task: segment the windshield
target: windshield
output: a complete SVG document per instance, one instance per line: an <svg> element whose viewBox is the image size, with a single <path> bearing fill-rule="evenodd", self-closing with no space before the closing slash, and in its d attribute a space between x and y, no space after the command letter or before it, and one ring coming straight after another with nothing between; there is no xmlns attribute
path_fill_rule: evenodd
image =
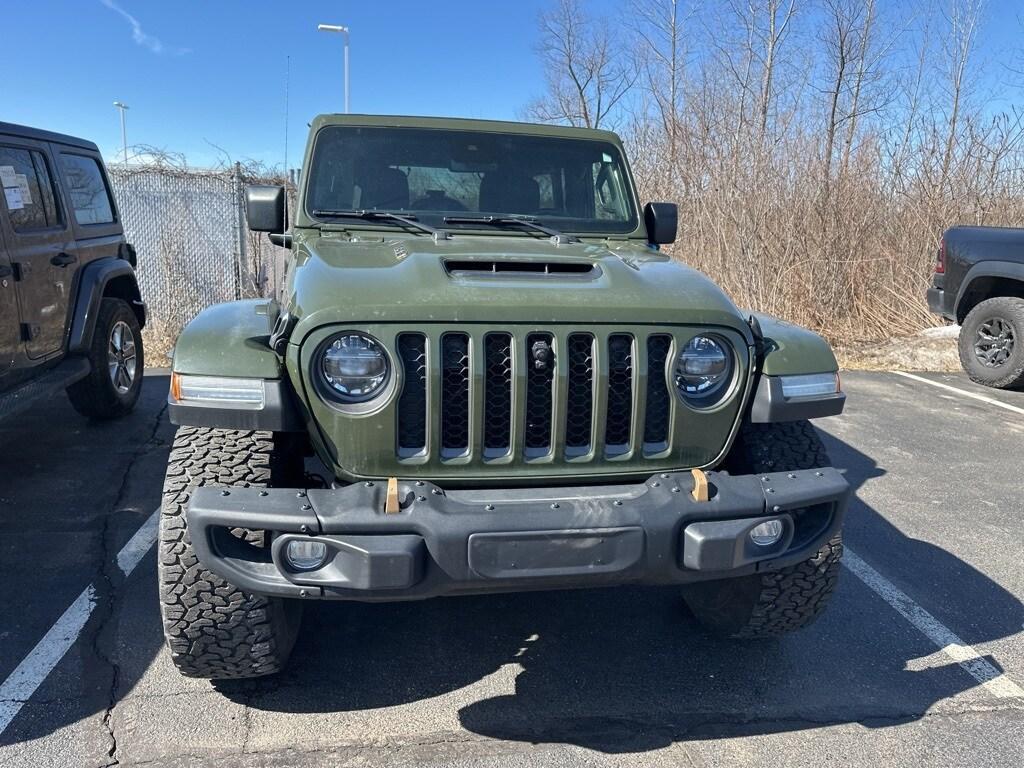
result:
<svg viewBox="0 0 1024 768"><path fill-rule="evenodd" d="M441 225L446 217L469 213L502 216L530 216L566 232L629 233L636 228L636 216L619 151L608 142L495 133L429 129L328 126L318 132L312 157L305 205L308 212L337 210L376 210L412 214L427 223ZM473 222L463 221L458 226L473 227Z"/></svg>

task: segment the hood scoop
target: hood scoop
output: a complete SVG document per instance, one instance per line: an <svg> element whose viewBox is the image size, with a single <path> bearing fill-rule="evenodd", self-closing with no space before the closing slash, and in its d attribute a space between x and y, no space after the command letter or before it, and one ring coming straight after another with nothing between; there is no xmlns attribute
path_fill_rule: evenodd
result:
<svg viewBox="0 0 1024 768"><path fill-rule="evenodd" d="M504 260L466 260L444 259L443 263L445 270L452 278L486 278L490 277L535 279L552 278L593 280L601 274L600 266L595 263L580 261Z"/></svg>

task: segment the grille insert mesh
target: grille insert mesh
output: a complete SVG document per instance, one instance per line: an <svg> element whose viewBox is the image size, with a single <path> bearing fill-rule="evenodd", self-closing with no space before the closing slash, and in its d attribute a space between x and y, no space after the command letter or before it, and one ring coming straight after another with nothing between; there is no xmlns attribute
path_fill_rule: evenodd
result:
<svg viewBox="0 0 1024 768"><path fill-rule="evenodd" d="M487 334L485 341L485 364L484 447L491 455L503 455L511 448L512 399L512 343L510 334L500 333Z"/></svg>
<svg viewBox="0 0 1024 768"><path fill-rule="evenodd" d="M568 339L567 347L568 357L568 373L566 415L566 448L571 449L588 449L592 440L593 393L594 377L593 337L588 334L571 334Z"/></svg>
<svg viewBox="0 0 1024 768"><path fill-rule="evenodd" d="M671 337L664 335L651 335L647 341L648 370L646 406L644 430L644 444L655 450L659 450L667 443L671 403L665 375L667 359L671 344Z"/></svg>
<svg viewBox="0 0 1024 768"><path fill-rule="evenodd" d="M399 452L403 454L417 453L426 449L427 441L426 433L427 389L427 362L425 337L421 334L407 334L399 335L397 346L404 373L404 382L397 408L397 439Z"/></svg>
<svg viewBox="0 0 1024 768"><path fill-rule="evenodd" d="M446 453L453 454L465 452L469 446L469 386L470 376L468 335L458 333L449 333L442 336L441 429L441 444Z"/></svg>
<svg viewBox="0 0 1024 768"><path fill-rule="evenodd" d="M538 365L535 356L535 345L546 344L550 348L552 338L551 334L535 333L527 336L526 348L524 352L527 369L525 444L526 448L534 452L545 451L550 448L551 440L553 395L552 388L554 378L555 362L553 357L543 366Z"/></svg>
<svg viewBox="0 0 1024 768"><path fill-rule="evenodd" d="M608 377L608 393L605 442L609 453L620 453L627 449L630 439L632 424L633 385L632 387L633 365L632 336L625 334L613 334L608 337L608 354L609 358Z"/></svg>

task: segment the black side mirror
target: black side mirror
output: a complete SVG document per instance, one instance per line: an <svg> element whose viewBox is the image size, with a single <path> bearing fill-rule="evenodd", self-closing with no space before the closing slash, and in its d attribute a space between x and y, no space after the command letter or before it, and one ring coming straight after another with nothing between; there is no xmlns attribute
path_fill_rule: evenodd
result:
<svg viewBox="0 0 1024 768"><path fill-rule="evenodd" d="M246 214L249 230L257 232L265 232L279 234L283 234L287 226L285 210L285 190L283 186L260 185L247 186L246 193Z"/></svg>
<svg viewBox="0 0 1024 768"><path fill-rule="evenodd" d="M645 205L644 216L649 242L653 244L671 244L676 240L678 223L677 218L677 207L675 203L657 202L650 202Z"/></svg>

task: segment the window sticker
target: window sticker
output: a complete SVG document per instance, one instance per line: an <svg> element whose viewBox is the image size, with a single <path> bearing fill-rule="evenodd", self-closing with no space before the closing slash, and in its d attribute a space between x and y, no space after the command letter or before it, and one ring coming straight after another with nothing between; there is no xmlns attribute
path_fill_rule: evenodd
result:
<svg viewBox="0 0 1024 768"><path fill-rule="evenodd" d="M18 186L17 182L15 178L16 175L14 166L8 165L0 166L0 186L7 187L11 187Z"/></svg>
<svg viewBox="0 0 1024 768"><path fill-rule="evenodd" d="M6 200L7 208L11 211L20 210L24 208L21 195L21 191L19 187L4 187L4 191Z"/></svg>
<svg viewBox="0 0 1024 768"><path fill-rule="evenodd" d="M33 202L29 185L27 174L15 174L16 184L13 186L17 186L20 190L21 200L23 205L31 205Z"/></svg>

